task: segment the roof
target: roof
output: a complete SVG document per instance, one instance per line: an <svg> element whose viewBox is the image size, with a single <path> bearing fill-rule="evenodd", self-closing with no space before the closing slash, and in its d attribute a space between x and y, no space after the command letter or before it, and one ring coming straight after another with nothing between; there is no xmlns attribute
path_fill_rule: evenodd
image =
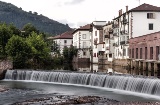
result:
<svg viewBox="0 0 160 105"><path fill-rule="evenodd" d="M141 5L128 11L129 12L140 12L143 11L141 12L146 11L151 11L160 12L160 7L155 6L148 4L145 3Z"/></svg>
<svg viewBox="0 0 160 105"><path fill-rule="evenodd" d="M122 16L123 14L131 12L146 12L144 11L149 12L160 12L160 7L155 6L148 4L145 3L143 4L128 11L117 17L112 20L114 20Z"/></svg>
<svg viewBox="0 0 160 105"><path fill-rule="evenodd" d="M72 32L74 31L68 31L66 32L65 32L60 35L54 36L53 39L73 39L73 37Z"/></svg>
<svg viewBox="0 0 160 105"><path fill-rule="evenodd" d="M73 31L72 35L73 34L78 31L80 30L84 31L82 30L88 30L88 32L91 28L91 24L88 24L79 28L74 31Z"/></svg>

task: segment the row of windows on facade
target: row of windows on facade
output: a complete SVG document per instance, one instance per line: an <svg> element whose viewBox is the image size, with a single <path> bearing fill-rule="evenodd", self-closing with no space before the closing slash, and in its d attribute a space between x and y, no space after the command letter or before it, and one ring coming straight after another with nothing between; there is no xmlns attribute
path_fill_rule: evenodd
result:
<svg viewBox="0 0 160 105"><path fill-rule="evenodd" d="M86 34L82 34L82 37L84 39L86 39ZM78 39L77 35L78 36L76 33L75 38L76 39ZM79 39L81 36L81 35L79 35Z"/></svg>
<svg viewBox="0 0 160 105"><path fill-rule="evenodd" d="M160 47L158 46L154 47L156 48L152 47L146 48L148 47L142 48L137 48L133 49L135 48L131 49L130 50L130 58L141 59L153 59L154 53L156 53L155 57L156 55L156 60L158 60L158 57L160 53ZM148 55L148 49L150 53L149 57ZM154 52L155 51L157 52Z"/></svg>

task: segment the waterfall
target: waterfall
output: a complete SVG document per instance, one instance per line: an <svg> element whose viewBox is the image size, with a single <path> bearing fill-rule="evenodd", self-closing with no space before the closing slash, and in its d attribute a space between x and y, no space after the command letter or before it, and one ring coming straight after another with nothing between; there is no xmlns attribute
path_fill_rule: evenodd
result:
<svg viewBox="0 0 160 105"><path fill-rule="evenodd" d="M61 72L53 72L37 71L11 70L7 70L5 77L5 79L10 80L21 80L40 81L53 82L64 83L77 84L86 85L103 87L122 90L135 92L149 94L160 96L160 79L154 78L155 79L151 78L136 77L130 76L114 75L100 74L82 73Z"/></svg>

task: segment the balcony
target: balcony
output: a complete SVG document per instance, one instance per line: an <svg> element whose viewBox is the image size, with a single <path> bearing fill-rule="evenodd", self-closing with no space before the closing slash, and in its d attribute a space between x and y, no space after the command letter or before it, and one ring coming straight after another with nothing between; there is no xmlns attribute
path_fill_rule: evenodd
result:
<svg viewBox="0 0 160 105"><path fill-rule="evenodd" d="M113 36L118 36L118 33L113 33Z"/></svg>
<svg viewBox="0 0 160 105"><path fill-rule="evenodd" d="M118 28L119 27L118 24L113 24L113 28Z"/></svg>
<svg viewBox="0 0 160 105"><path fill-rule="evenodd" d="M127 24L128 23L126 18L125 20L124 18L123 23L123 24Z"/></svg>
<svg viewBox="0 0 160 105"><path fill-rule="evenodd" d="M110 38L110 35L104 35L104 38Z"/></svg>
<svg viewBox="0 0 160 105"><path fill-rule="evenodd" d="M129 41L122 41L121 40L120 45L129 44Z"/></svg>
<svg viewBox="0 0 160 105"><path fill-rule="evenodd" d="M120 45L124 45L125 43L125 41L121 41L120 44Z"/></svg>
<svg viewBox="0 0 160 105"><path fill-rule="evenodd" d="M127 35L128 33L128 31L127 30L123 30L119 32L122 34L120 35Z"/></svg>
<svg viewBox="0 0 160 105"><path fill-rule="evenodd" d="M113 33L113 29L110 28L109 30L109 34L112 34Z"/></svg>
<svg viewBox="0 0 160 105"><path fill-rule="evenodd" d="M98 45L97 40L98 39L94 39L94 45Z"/></svg>
<svg viewBox="0 0 160 105"><path fill-rule="evenodd" d="M113 42L113 46L118 47L118 44L114 43Z"/></svg>

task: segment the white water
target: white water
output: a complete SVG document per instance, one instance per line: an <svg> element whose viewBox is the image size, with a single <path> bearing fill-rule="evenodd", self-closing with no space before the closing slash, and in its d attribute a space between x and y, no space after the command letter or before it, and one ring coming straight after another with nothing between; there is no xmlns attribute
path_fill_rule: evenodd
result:
<svg viewBox="0 0 160 105"><path fill-rule="evenodd" d="M39 81L54 82L61 83L65 83L76 84L93 86L104 87L113 89L117 89L127 91L142 93L147 94L158 96L160 96L160 80L155 78L154 79L148 78L144 78L129 76L108 75L93 74L85 73L78 73L60 72L53 72L35 71L31 71L13 70L7 70L6 74L5 79L10 80L22 80Z"/></svg>

